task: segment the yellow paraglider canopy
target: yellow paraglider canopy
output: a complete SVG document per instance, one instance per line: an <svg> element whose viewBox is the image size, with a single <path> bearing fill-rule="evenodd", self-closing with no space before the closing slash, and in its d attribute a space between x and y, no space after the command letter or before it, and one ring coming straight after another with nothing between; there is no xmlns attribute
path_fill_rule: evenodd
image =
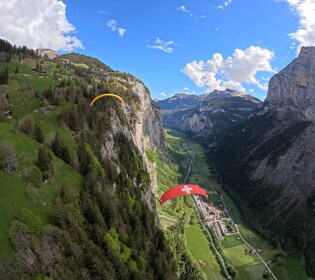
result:
<svg viewBox="0 0 315 280"><path fill-rule="evenodd" d="M105 94L101 94L95 97L94 98L90 103L91 107L94 103L94 102L101 98L108 96L117 97L115 98L119 99L124 105L125 103L122 97L119 96L115 94L111 93L103 93Z"/></svg>

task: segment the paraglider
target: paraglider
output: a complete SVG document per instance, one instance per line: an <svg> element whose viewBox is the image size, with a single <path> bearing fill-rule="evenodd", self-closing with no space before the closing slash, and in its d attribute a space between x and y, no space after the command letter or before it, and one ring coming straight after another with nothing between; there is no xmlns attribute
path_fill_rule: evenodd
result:
<svg viewBox="0 0 315 280"><path fill-rule="evenodd" d="M101 98L108 96L116 97L118 99L124 104L126 103L124 102L123 98L118 95L110 93L103 93L105 94L101 94L95 97L94 98L90 103L91 107L94 103L94 102Z"/></svg>
<svg viewBox="0 0 315 280"><path fill-rule="evenodd" d="M168 190L164 193L163 194L160 199L160 204L162 204L166 201L175 197L182 196L190 194L198 194L202 195L208 199L208 194L207 196L206 191L197 185L191 184L182 184L184 185L179 185L172 188Z"/></svg>

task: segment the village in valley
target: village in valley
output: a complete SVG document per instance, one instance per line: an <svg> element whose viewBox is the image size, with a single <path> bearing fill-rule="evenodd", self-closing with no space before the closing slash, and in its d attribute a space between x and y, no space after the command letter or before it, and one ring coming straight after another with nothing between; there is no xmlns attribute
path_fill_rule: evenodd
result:
<svg viewBox="0 0 315 280"><path fill-rule="evenodd" d="M199 195L195 196L195 200L197 204L198 210L202 213L204 217L205 223L209 228L213 227L216 233L219 242L222 243L225 235L235 235L238 240L240 239L240 232L238 227L229 214L229 210L226 208L226 204L224 202L224 196L212 191L208 192L211 195L216 195L220 197L221 203L215 206L212 201L206 202ZM262 253L262 249L258 248L254 248L250 247L244 251L253 254ZM251 235L247 238L251 239Z"/></svg>

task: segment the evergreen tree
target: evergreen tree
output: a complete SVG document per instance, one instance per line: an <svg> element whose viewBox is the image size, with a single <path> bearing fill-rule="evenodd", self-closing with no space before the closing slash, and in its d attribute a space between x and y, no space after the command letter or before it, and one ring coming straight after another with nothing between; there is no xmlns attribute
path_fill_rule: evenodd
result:
<svg viewBox="0 0 315 280"><path fill-rule="evenodd" d="M51 156L45 147L40 147L38 151L38 155L36 165L41 171L42 173L42 179L45 180L46 180L52 177L53 175L53 169L52 158Z"/></svg>
<svg viewBox="0 0 315 280"><path fill-rule="evenodd" d="M9 76L8 71L8 67L6 67L4 71L3 69L0 73L0 84L8 84L8 80Z"/></svg>
<svg viewBox="0 0 315 280"><path fill-rule="evenodd" d="M71 162L71 157L67 147L66 147L64 143L60 137L58 133L56 133L55 138L51 145L53 151L56 156L64 161L65 163L70 164Z"/></svg>
<svg viewBox="0 0 315 280"><path fill-rule="evenodd" d="M35 140L36 138L37 142L42 143L44 142L44 138L43 133L40 126L36 124L35 125L34 133L35 135Z"/></svg>
<svg viewBox="0 0 315 280"><path fill-rule="evenodd" d="M57 157L61 159L62 159L63 149L63 144L61 139L58 133L57 134L56 132L55 137L52 143L51 144L52 150Z"/></svg>

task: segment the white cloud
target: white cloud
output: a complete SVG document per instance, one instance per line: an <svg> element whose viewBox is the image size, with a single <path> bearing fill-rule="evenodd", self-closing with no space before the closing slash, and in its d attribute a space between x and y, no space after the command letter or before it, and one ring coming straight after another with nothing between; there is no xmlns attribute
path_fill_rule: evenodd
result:
<svg viewBox="0 0 315 280"><path fill-rule="evenodd" d="M167 96L165 92L161 92L159 95L161 96L159 97L166 97Z"/></svg>
<svg viewBox="0 0 315 280"><path fill-rule="evenodd" d="M267 90L267 81L256 78L257 72L268 72L272 73L276 72L272 68L270 62L274 56L273 52L267 49L262 48L258 46L251 46L244 50L236 49L232 55L225 59L223 57L220 53L215 53L212 58L206 61L193 61L187 64L181 71L186 75L199 87L204 87L206 86L209 91L216 89L222 90L226 88L235 89L245 93L245 88L243 87L243 83L250 85L254 85L261 89Z"/></svg>
<svg viewBox="0 0 315 280"><path fill-rule="evenodd" d="M216 9L220 9L223 10L223 9L231 4L233 0L225 0L223 3L223 4L216 6Z"/></svg>
<svg viewBox="0 0 315 280"><path fill-rule="evenodd" d="M75 31L75 27L66 19L66 6L61 0L30 0L26 1L18 0L9 0L11 1L0 0L0 16L2 24L0 26L0 36L14 44L19 45L25 45L32 48L50 48L56 50L73 50L77 48L84 48L81 42L77 37L69 35Z"/></svg>
<svg viewBox="0 0 315 280"><path fill-rule="evenodd" d="M194 16L194 15L191 11L187 9L187 6L183 5L177 8L177 10L181 12L189 14L190 16ZM206 18L206 15L202 14L203 15L196 15L195 17L199 19L203 19Z"/></svg>
<svg viewBox="0 0 315 280"><path fill-rule="evenodd" d="M187 7L183 5L179 7L178 6L177 10L183 12L187 13L191 13L188 9L187 11Z"/></svg>
<svg viewBox="0 0 315 280"><path fill-rule="evenodd" d="M297 50L299 50L301 46L311 46L311 45L315 46L315 0L285 0L289 5L294 13L296 13L299 17L299 26L298 30L294 32L289 34L290 37L298 42Z"/></svg>
<svg viewBox="0 0 315 280"><path fill-rule="evenodd" d="M174 49L175 43L174 41L164 41L157 37L155 40L154 45L148 45L149 48L157 49L167 53L172 53Z"/></svg>
<svg viewBox="0 0 315 280"><path fill-rule="evenodd" d="M108 27L109 27L111 31L115 32L117 31L120 37L124 36L125 32L126 34L126 29L119 27L119 26L116 21L117 20L112 19L110 20L108 20L106 24L107 26Z"/></svg>

